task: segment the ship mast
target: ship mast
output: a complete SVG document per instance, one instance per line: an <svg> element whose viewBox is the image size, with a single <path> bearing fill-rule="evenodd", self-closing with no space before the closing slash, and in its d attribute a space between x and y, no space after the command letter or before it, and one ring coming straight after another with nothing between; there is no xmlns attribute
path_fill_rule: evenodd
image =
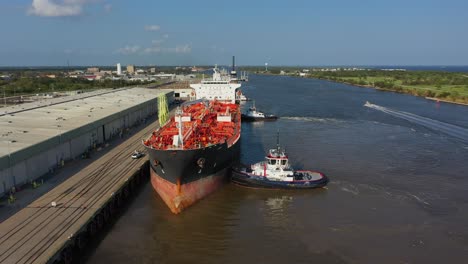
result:
<svg viewBox="0 0 468 264"><path fill-rule="evenodd" d="M279 155L280 152L279 137L279 129L277 132L277 151Z"/></svg>

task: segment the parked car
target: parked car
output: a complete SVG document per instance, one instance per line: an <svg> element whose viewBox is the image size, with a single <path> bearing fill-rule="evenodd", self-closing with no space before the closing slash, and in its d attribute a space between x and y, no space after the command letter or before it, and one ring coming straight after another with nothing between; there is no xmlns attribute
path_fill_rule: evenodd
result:
<svg viewBox="0 0 468 264"><path fill-rule="evenodd" d="M138 159L142 157L143 156L145 155L141 152L139 151L134 150L136 151L132 154L131 158L132 157L134 159Z"/></svg>

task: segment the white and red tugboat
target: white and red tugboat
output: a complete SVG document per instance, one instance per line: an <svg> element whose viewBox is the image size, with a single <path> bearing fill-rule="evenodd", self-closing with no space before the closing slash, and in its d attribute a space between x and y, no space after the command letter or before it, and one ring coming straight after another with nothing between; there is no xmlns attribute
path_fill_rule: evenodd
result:
<svg viewBox="0 0 468 264"><path fill-rule="evenodd" d="M326 186L329 180L323 173L309 170L295 170L290 166L288 157L284 151L280 147L278 142L276 149L270 149L265 161L254 164L250 166L242 166L242 165L233 167L232 172L231 181L236 184L248 187L274 189L309 189L322 187Z"/></svg>

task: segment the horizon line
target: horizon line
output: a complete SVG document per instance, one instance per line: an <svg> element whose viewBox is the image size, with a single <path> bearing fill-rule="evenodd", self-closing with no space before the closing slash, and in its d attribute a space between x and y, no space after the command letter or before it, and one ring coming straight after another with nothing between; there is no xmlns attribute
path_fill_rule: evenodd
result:
<svg viewBox="0 0 468 264"><path fill-rule="evenodd" d="M451 64L342 64L328 65L322 64L324 65L267 65L272 68L277 67L382 67L386 66L397 67L468 67L468 64L464 65L455 64L449 65ZM0 65L0 68L60 68L83 67L116 67L116 64L106 65L94 65L32 65L12 66L8 66ZM145 65L129 64L125 64L121 66L133 65L137 67L201 67L211 67L215 65L176 65ZM265 65L236 65L236 67L265 67ZM230 67L233 65L217 65L220 66L225 66Z"/></svg>

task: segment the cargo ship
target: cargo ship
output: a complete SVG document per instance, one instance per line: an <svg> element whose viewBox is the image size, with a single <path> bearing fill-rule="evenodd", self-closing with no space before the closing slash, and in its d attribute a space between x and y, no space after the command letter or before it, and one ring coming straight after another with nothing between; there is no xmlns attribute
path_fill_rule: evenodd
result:
<svg viewBox="0 0 468 264"><path fill-rule="evenodd" d="M204 79L199 83L190 85L194 92L196 100L184 103L177 108L174 117L165 119L164 103L159 103L160 128L156 130L143 142L147 150L151 168L151 184L173 213L177 214L221 187L230 174L230 166L239 159L240 151L241 123L241 113L240 108L236 101L236 95L241 86L237 81L233 81L227 72L214 67L213 72L213 77L209 79Z"/></svg>

